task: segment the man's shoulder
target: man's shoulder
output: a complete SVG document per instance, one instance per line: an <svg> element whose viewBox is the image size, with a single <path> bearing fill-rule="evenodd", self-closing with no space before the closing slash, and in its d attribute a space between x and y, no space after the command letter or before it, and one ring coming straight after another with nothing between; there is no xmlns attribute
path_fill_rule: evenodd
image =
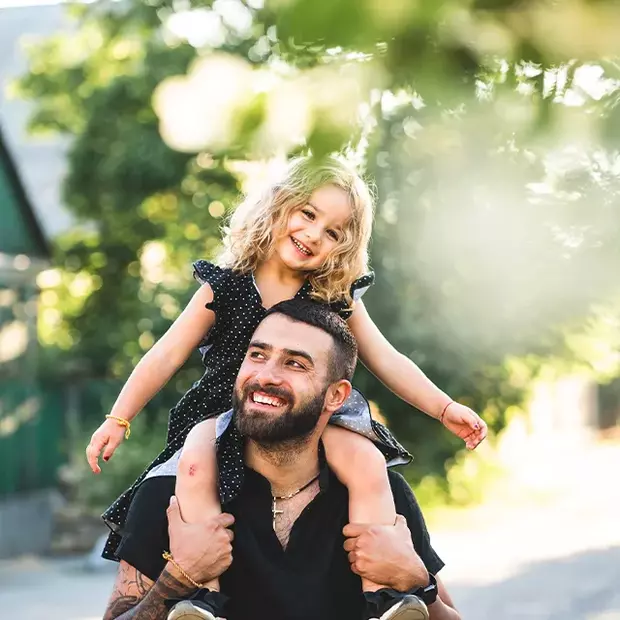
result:
<svg viewBox="0 0 620 620"><path fill-rule="evenodd" d="M409 486L406 480L403 475L399 472L392 469L388 469L388 477L390 481L391 486L405 485Z"/></svg>
<svg viewBox="0 0 620 620"><path fill-rule="evenodd" d="M418 502L411 487L404 477L399 473L392 470L388 470L388 475L391 488L397 513L402 515L407 519L410 528L415 535L426 535L426 528L423 515Z"/></svg>
<svg viewBox="0 0 620 620"><path fill-rule="evenodd" d="M407 499L408 501L412 500L417 504L414 494L409 484L401 473L398 472L388 468L388 476L390 485L396 500L397 495Z"/></svg>
<svg viewBox="0 0 620 620"><path fill-rule="evenodd" d="M136 507L141 507L149 504L155 507L161 508L162 507L167 508L169 504L170 498L174 493L176 481L176 476L172 475L159 475L146 478L140 483L136 489L133 496L130 510Z"/></svg>
<svg viewBox="0 0 620 620"><path fill-rule="evenodd" d="M132 499L121 535L121 540L116 553L118 559L124 560L151 579L156 580L165 563L162 558L162 552L168 548L167 515L166 511L169 505L170 498L174 493L176 476L154 476L143 481L137 488Z"/></svg>
<svg viewBox="0 0 620 620"><path fill-rule="evenodd" d="M445 565L431 545L430 538L421 508L410 485L400 473L388 470L389 479L393 494L396 512L406 518L414 546L429 572L436 574Z"/></svg>

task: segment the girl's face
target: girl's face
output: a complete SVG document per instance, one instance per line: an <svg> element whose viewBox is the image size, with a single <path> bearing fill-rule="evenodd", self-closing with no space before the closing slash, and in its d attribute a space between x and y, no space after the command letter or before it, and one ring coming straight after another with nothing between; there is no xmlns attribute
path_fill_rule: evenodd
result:
<svg viewBox="0 0 620 620"><path fill-rule="evenodd" d="M342 242L345 225L352 213L348 195L344 190L333 185L326 185L314 191L306 204L292 213L284 233L276 243L275 250L281 261L292 270L308 272L315 271L321 267L332 250Z"/></svg>

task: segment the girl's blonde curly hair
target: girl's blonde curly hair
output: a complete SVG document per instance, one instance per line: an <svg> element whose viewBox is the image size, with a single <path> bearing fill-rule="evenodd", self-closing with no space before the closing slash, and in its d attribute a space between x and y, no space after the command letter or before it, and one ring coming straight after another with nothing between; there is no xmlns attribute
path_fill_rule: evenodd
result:
<svg viewBox="0 0 620 620"><path fill-rule="evenodd" d="M349 197L352 214L343 227L344 236L319 270L307 274L313 289L312 296L317 300L329 303L344 300L351 304L350 287L354 280L368 272L368 250L373 220L373 197L367 184L353 169L335 157L316 159L308 156L297 158L291 161L284 175L261 194L255 197L249 196L237 207L224 230L223 249L218 258L219 265L243 273L251 273L265 260L271 256L276 241L285 231L292 213L305 206L315 190L326 185L333 185L345 191Z"/></svg>

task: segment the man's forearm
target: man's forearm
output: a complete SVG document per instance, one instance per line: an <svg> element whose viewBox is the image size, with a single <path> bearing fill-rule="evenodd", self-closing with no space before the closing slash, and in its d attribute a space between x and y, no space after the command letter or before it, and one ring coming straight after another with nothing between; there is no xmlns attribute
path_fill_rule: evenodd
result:
<svg viewBox="0 0 620 620"><path fill-rule="evenodd" d="M459 612L454 608L454 604L443 583L438 577L437 579L438 595L436 600L429 608L430 620L462 620ZM427 584L429 580L428 573L425 568L421 568L418 562L413 562L413 568L405 568L403 575L398 578L392 587L397 590L403 592L411 591L423 584ZM420 574L423 569L424 575Z"/></svg>
<svg viewBox="0 0 620 620"><path fill-rule="evenodd" d="M168 612L165 601L172 598L185 598L194 590L179 579L166 567L162 572L157 581L153 583L145 579L138 573L131 577L134 581L129 588L123 589L125 594L113 596L108 606L103 620L165 620Z"/></svg>
<svg viewBox="0 0 620 620"><path fill-rule="evenodd" d="M458 611L444 602L439 596L436 601L428 607L430 620L461 620L461 617Z"/></svg>

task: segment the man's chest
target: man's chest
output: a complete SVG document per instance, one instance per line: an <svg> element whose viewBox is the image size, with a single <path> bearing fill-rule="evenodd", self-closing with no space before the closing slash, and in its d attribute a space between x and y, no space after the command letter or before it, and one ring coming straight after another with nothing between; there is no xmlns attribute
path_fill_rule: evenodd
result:
<svg viewBox="0 0 620 620"><path fill-rule="evenodd" d="M360 579L351 572L343 543L342 528L347 521L347 501L330 501L330 497L320 496L307 505L297 502L282 508L283 513L276 516L276 531L273 526L272 497L251 506L241 504L234 512L236 520L233 548L233 562L230 569L222 577L222 590L232 598L227 618L231 620L243 620L260 610L260 617L268 617L272 620L359 619L362 607Z"/></svg>

